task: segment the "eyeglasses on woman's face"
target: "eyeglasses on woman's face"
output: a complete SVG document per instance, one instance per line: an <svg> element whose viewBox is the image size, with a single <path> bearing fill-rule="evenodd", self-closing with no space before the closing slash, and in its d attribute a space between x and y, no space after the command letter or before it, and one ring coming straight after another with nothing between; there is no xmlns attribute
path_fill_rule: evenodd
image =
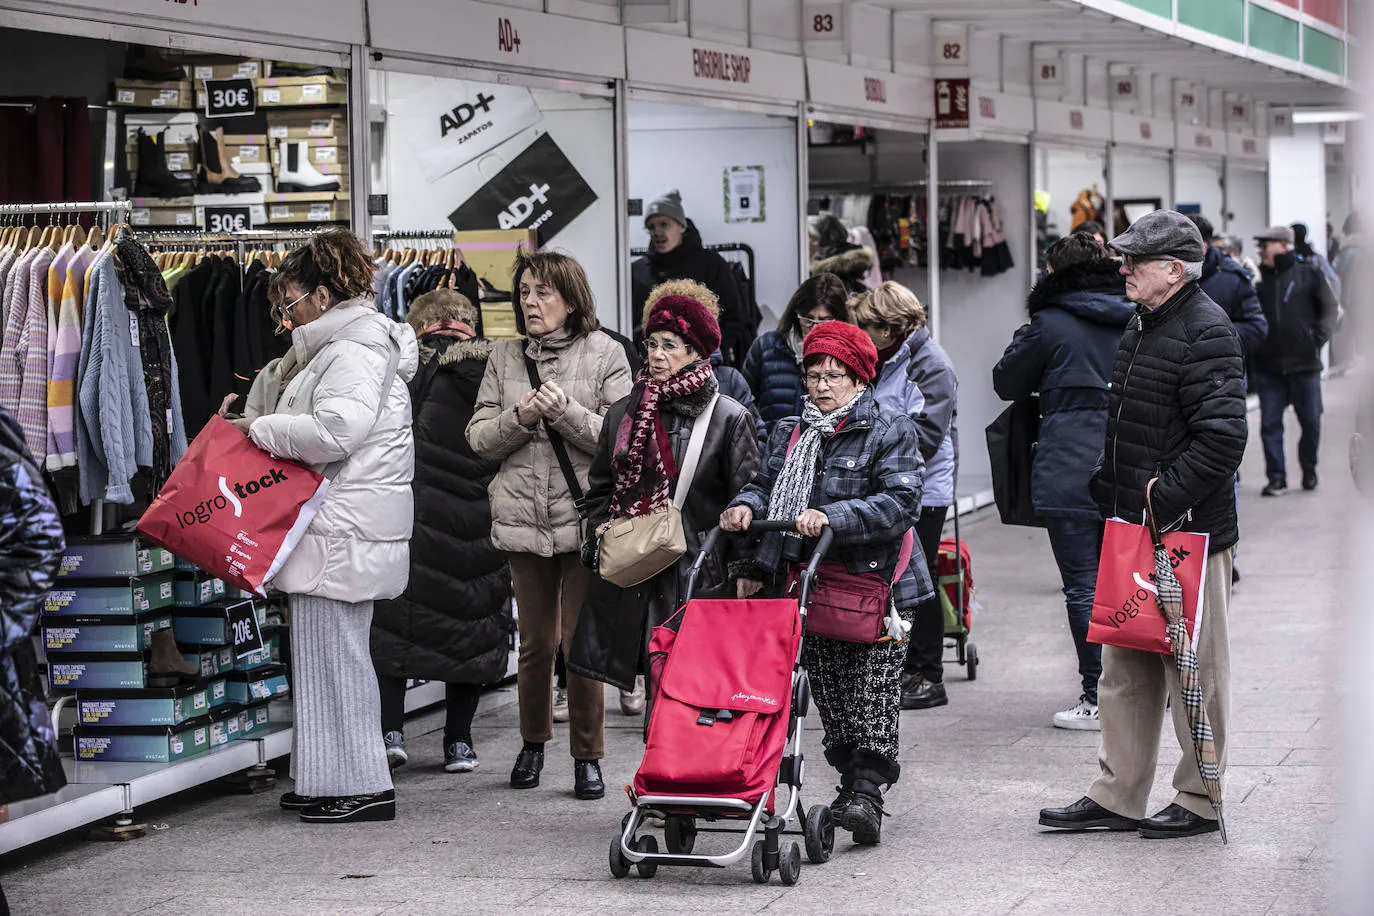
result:
<svg viewBox="0 0 1374 916"><path fill-rule="evenodd" d="M813 388L820 386L823 382L829 387L836 387L845 381L847 377L846 373L837 371L831 371L829 372L807 372L804 377L807 386Z"/></svg>
<svg viewBox="0 0 1374 916"><path fill-rule="evenodd" d="M646 351L650 352L661 351L670 356L673 356L685 350L686 348L670 340L661 342L656 339L651 337L646 340L644 344Z"/></svg>

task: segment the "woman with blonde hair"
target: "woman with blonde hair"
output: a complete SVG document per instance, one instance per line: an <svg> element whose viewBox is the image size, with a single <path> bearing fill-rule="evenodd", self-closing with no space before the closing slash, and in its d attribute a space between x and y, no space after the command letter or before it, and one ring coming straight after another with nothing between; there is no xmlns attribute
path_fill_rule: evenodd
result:
<svg viewBox="0 0 1374 916"><path fill-rule="evenodd" d="M957 377L947 353L931 337L922 303L908 288L888 280L876 288L860 294L851 304L856 324L867 333L877 349L881 368L875 387L878 404L909 416L915 425L925 470L921 515L914 528L933 581L937 581L936 564L945 518L954 502L957 453ZM944 614L938 594L917 607L910 637L902 699L903 709L924 709L948 704L943 678Z"/></svg>
<svg viewBox="0 0 1374 916"><path fill-rule="evenodd" d="M589 282L581 265L566 254L543 251L521 255L514 270L513 287L517 296L516 323L525 338L501 343L491 353L466 435L477 455L501 464L490 487L493 545L508 555L516 602L520 645L517 679L523 745L510 776L513 789L538 787L544 762L544 745L552 736L553 674L557 647L568 656L591 574L579 558L585 532L587 476L609 407L630 393L631 375L624 348L600 330ZM599 761L604 754L604 695L601 683L569 673L568 703L576 798L595 799L605 795Z"/></svg>

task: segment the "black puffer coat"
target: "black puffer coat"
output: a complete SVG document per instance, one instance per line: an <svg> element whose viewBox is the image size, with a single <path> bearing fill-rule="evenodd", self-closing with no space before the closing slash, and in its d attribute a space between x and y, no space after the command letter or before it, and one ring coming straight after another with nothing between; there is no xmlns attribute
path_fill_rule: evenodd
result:
<svg viewBox="0 0 1374 916"><path fill-rule="evenodd" d="M1275 374L1318 372L1323 368L1320 354L1322 346L1333 336L1338 313L1337 299L1320 268L1313 264L1297 260L1296 255L1289 253L1277 256L1273 267L1261 266L1262 278L1258 286L1258 296L1268 322L1268 336L1254 354L1254 367L1261 372Z"/></svg>
<svg viewBox="0 0 1374 916"><path fill-rule="evenodd" d="M622 589L594 574L582 611L567 666L574 673L629 689L642 669L651 630L666 620L678 609L686 575L707 533L718 524L720 514L759 469L760 453L752 415L733 399L722 394L711 417L698 467L682 511L687 550L680 563L638 587ZM610 458L614 440L630 400L625 398L610 407L603 425L600 446L589 471L589 533L610 519L610 503L615 484ZM708 385L692 396L663 404L662 415L676 462L683 459L696 417L703 412L715 387ZM705 565L696 594L719 592L727 583L727 565L731 557L721 550ZM593 565L595 544L590 539L583 552L584 562Z"/></svg>
<svg viewBox="0 0 1374 916"><path fill-rule="evenodd" d="M720 254L705 249L700 234L690 219L680 246L668 252L660 253L653 250L632 264L632 290L635 321L634 338L637 343L642 340L642 319L649 294L658 285L669 280L680 279L693 280L706 286L719 300L719 322L723 348L729 356L745 350L753 336L744 301L728 262Z"/></svg>
<svg viewBox="0 0 1374 916"><path fill-rule="evenodd" d="M0 804L7 804L54 792L66 785L32 638L38 625L45 592L50 586L66 545L60 519L41 474L25 444L22 431L8 413L0 409L0 627L0 784Z"/></svg>
<svg viewBox="0 0 1374 916"><path fill-rule="evenodd" d="M1248 356L1252 355L1266 339L1268 324L1249 275L1239 263L1214 246L1207 249L1204 260L1202 277L1199 283L1204 292L1227 313L1241 340L1244 352Z"/></svg>
<svg viewBox="0 0 1374 916"><path fill-rule="evenodd" d="M1119 517L1142 524L1145 489L1151 478L1160 478L1154 490L1154 507L1161 526L1209 534L1212 553L1233 547L1239 539L1233 481L1246 446L1247 428L1244 377L1240 339L1224 313L1195 283L1189 283L1154 312L1139 306L1121 341L1113 368L1104 458L1092 481L1093 494L1104 517Z"/></svg>
<svg viewBox="0 0 1374 916"><path fill-rule="evenodd" d="M499 465L476 457L465 437L492 344L480 339L463 341L429 334L420 339L422 367L411 383L415 445L414 530L410 544L410 579L405 593L395 600L376 602L371 641L372 656L378 674L473 684L491 683L506 674L513 621L510 602L511 590L505 555L491 546L491 513L487 489ZM418 324L426 326L426 316L419 315Z"/></svg>

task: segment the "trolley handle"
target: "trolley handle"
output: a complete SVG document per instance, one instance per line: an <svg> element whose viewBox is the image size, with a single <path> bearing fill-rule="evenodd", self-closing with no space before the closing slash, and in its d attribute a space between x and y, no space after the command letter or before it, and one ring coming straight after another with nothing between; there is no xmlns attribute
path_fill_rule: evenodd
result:
<svg viewBox="0 0 1374 916"><path fill-rule="evenodd" d="M834 536L833 529L827 525L818 537L816 547L802 575L799 602L803 610L807 605L818 567L833 544ZM707 557L718 545L724 531L717 525L707 535L688 573L684 602L694 594L697 581ZM764 533L774 532L787 533L797 533L795 522L782 520L754 520L746 531Z"/></svg>

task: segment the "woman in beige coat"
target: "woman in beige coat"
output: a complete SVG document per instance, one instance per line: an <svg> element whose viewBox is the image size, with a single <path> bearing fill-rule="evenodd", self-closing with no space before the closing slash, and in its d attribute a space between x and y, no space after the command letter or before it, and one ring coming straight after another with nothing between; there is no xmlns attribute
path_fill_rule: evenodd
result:
<svg viewBox="0 0 1374 916"><path fill-rule="evenodd" d="M512 788L533 788L539 784L546 742L552 738L552 682L554 657L560 644L569 652L591 573L579 560L584 521L555 449L560 442L576 478L577 496L586 490L588 473L608 407L630 393L631 374L623 347L599 329L589 283L581 266L568 256L550 251L525 255L516 264L513 286L519 300L515 318L526 339L501 343L490 356L467 435L474 452L502 464L490 488L493 546L508 553L517 607L520 642L518 673L519 705L523 745L511 774ZM599 760L604 755L604 695L601 683L570 674L568 690L576 797L589 800L604 796Z"/></svg>

